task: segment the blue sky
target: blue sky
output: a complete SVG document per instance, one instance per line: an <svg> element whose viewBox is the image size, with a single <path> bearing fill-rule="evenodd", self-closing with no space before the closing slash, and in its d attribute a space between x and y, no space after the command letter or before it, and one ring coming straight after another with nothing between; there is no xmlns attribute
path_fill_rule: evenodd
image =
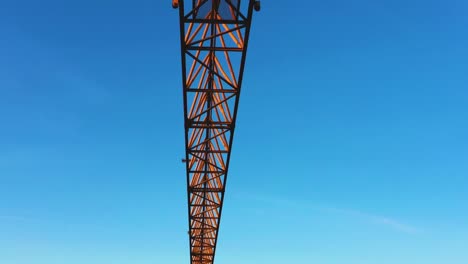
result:
<svg viewBox="0 0 468 264"><path fill-rule="evenodd" d="M435 1L337 1L264 1L261 13L255 13L217 254L217 263L231 264L286 263L357 264L468 264L468 73L468 2L463 0ZM184 152L178 13L170 8L170 1L98 1L19 0L0 2L0 262L8 264L112 264L189 263L184 165L180 162Z"/></svg>

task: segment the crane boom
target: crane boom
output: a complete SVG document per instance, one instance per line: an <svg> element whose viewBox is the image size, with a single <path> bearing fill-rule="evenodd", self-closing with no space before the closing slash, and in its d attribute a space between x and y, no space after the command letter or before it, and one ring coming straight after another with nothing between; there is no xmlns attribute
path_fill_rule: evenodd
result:
<svg viewBox="0 0 468 264"><path fill-rule="evenodd" d="M260 2L252 0L172 0L173 7L179 9L184 113L187 185L188 201L190 256L191 264L212 264L214 260L221 217L236 120L252 17L253 10L260 10Z"/></svg>

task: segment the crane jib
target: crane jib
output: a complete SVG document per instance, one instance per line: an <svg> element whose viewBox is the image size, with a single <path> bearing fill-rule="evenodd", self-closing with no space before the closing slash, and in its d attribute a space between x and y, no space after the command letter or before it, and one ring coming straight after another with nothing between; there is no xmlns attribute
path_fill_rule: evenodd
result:
<svg viewBox="0 0 468 264"><path fill-rule="evenodd" d="M212 264L214 260L223 205L239 100L240 96L253 10L260 10L260 2L252 0L172 0L172 6L179 9L184 117L186 155L184 159L186 166L188 203L190 256L191 264Z"/></svg>

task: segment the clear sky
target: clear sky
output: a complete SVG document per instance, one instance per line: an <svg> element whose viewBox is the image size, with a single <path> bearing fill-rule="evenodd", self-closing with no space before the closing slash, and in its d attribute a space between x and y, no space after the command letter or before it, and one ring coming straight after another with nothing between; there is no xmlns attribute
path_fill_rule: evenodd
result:
<svg viewBox="0 0 468 264"><path fill-rule="evenodd" d="M337 264L468 264L468 38L468 2L464 0L431 0L283 1L263 0L261 13L255 13L217 254L217 264L301 263ZM17 0L0 2L0 264L169 264L189 263L184 165L180 161L184 156L183 121L178 16L168 0L101 1Z"/></svg>

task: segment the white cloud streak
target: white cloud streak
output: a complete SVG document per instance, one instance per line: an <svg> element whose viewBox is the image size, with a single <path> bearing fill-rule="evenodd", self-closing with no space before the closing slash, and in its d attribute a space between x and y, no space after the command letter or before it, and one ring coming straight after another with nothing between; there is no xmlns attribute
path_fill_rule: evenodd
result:
<svg viewBox="0 0 468 264"><path fill-rule="evenodd" d="M371 213L358 210L327 206L314 204L303 200L299 200L265 196L266 195L258 195L242 194L240 197L246 198L257 201L261 203L267 203L272 204L293 210L302 210L306 209L336 214L343 216L363 219L366 222L372 223L387 227L399 232L407 234L414 235L422 232L422 230L411 225L402 222L394 218Z"/></svg>
<svg viewBox="0 0 468 264"><path fill-rule="evenodd" d="M357 210L347 209L328 207L321 207L321 209L329 212L347 215L350 216L359 217L367 220L367 221L386 226L391 228L397 231L402 232L408 234L416 234L421 232L421 230L417 228L407 224L401 222L393 218L388 217L369 213L368 212L364 212Z"/></svg>

